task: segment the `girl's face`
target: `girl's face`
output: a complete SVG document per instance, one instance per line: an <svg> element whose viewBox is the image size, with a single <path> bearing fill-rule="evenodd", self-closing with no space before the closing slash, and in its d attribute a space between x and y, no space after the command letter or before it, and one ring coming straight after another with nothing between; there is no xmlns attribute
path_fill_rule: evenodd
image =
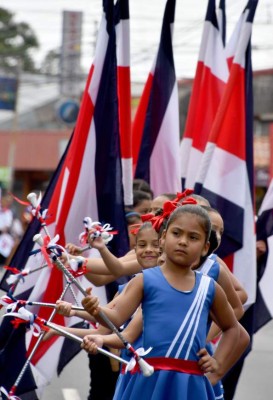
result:
<svg viewBox="0 0 273 400"><path fill-rule="evenodd" d="M134 207L134 211L135 211L142 215L148 213L151 207L151 200L143 199L145 200L140 201L138 205Z"/></svg>
<svg viewBox="0 0 273 400"><path fill-rule="evenodd" d="M167 230L163 234L162 239L162 243L166 257L166 261L170 260L173 264L181 266L190 267L199 260L200 256L206 255L210 244L206 240L206 234L200 221L200 217L194 214L189 213L185 213L178 216L169 226Z"/></svg>
<svg viewBox="0 0 273 400"><path fill-rule="evenodd" d="M147 228L138 233L136 245L135 249L136 255L137 260L143 269L149 268L153 267L157 265L157 261L160 254L160 251L158 235L153 228Z"/></svg>
<svg viewBox="0 0 273 400"><path fill-rule="evenodd" d="M218 247L217 248L219 247L221 243L221 239L224 231L224 223L222 218L218 213L214 212L211 211L210 213L209 211L209 215L211 222L212 229L216 232L217 239L218 243ZM214 252L216 250L215 248Z"/></svg>
<svg viewBox="0 0 273 400"><path fill-rule="evenodd" d="M154 213L160 209L162 209L165 202L169 200L168 197L161 195L153 199L151 203L151 207L150 212L153 213Z"/></svg>

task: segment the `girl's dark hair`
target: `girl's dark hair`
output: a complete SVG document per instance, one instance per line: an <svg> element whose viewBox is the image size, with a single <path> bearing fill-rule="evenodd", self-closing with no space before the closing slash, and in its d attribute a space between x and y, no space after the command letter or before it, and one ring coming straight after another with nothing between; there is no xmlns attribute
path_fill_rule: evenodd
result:
<svg viewBox="0 0 273 400"><path fill-rule="evenodd" d="M203 196L192 193L192 194L189 195L184 198L183 200L185 200L189 198L194 198L197 202L199 201L207 204L205 205L207 206L202 206L205 207L210 207L210 205L209 201L205 198Z"/></svg>
<svg viewBox="0 0 273 400"><path fill-rule="evenodd" d="M153 197L153 193L150 187L149 183L142 179L137 178L133 180L133 191L143 191L149 194L150 194L151 198Z"/></svg>
<svg viewBox="0 0 273 400"><path fill-rule="evenodd" d="M211 233L209 239L210 244L209 249L206 255L200 257L200 261L199 265L202 265L205 260L213 253L216 248L217 250L218 245L218 241L216 233L212 228Z"/></svg>
<svg viewBox="0 0 273 400"><path fill-rule="evenodd" d="M136 207L141 202L144 200L151 200L151 195L148 193L141 190L135 190L137 191L133 191L133 207Z"/></svg>
<svg viewBox="0 0 273 400"><path fill-rule="evenodd" d="M219 211L216 209L210 206L200 206L203 208L208 212L213 212L220 215Z"/></svg>
<svg viewBox="0 0 273 400"><path fill-rule="evenodd" d="M170 225L170 224L174 222L181 214L185 214L186 213L195 215L198 217L206 235L206 242L209 241L210 236L211 232L211 222L207 211L202 207L198 205L194 205L189 204L178 207L172 213L169 218L166 227L167 231Z"/></svg>
<svg viewBox="0 0 273 400"><path fill-rule="evenodd" d="M126 220L128 226L136 223L141 222L141 214L132 210L128 210L127 208L125 216Z"/></svg>
<svg viewBox="0 0 273 400"><path fill-rule="evenodd" d="M138 239L138 237L140 233L141 232L146 229L150 229L152 228L153 230L153 226L151 222L150 221L146 221L148 222L145 222L140 226L136 235L136 242Z"/></svg>

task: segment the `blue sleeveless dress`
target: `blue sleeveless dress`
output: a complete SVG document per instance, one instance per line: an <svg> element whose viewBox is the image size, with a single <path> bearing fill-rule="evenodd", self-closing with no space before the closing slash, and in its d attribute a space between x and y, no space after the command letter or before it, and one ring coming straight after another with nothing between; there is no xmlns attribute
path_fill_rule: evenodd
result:
<svg viewBox="0 0 273 400"><path fill-rule="evenodd" d="M215 254L211 254L198 269L198 271L199 271L215 280L217 283L219 276L220 270L220 266L218 261L217 260L217 255ZM214 384L213 388L215 395L216 400L224 400L224 389L221 381L219 381L215 386ZM213 355L213 349L211 344L207 343L206 347L210 354ZM211 326L208 326L208 331L210 327Z"/></svg>
<svg viewBox="0 0 273 400"><path fill-rule="evenodd" d="M170 285L162 273L160 267L156 267L143 271L144 281L144 293L142 305L143 313L143 346L145 350L152 346L152 350L145 358L160 357L197 361L199 360L197 353L201 348L205 347L206 341L207 326L210 308L215 294L215 286L213 280L199 272L195 272L195 284L193 290L186 292L179 291ZM203 375L197 375L173 371L160 370L154 372L152 376L146 378L140 373L133 374L125 388L117 387L114 398L116 400L132 400L136 399L147 400L215 400L213 389L208 379Z"/></svg>

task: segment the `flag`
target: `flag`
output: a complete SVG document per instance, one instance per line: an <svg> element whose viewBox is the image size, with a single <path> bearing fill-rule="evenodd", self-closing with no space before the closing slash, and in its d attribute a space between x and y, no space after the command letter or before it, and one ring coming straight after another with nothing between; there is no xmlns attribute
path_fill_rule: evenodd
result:
<svg viewBox="0 0 273 400"><path fill-rule="evenodd" d="M272 284L273 266L273 180L272 180L266 193L260 208L256 224L257 234L257 241L263 241L266 245L266 252L258 258L257 297L254 306L254 333L256 332L268 322L272 319L273 313L273 300L271 282Z"/></svg>
<svg viewBox="0 0 273 400"><path fill-rule="evenodd" d="M180 178L179 155L179 127L178 90L173 56L172 39L175 11L175 0L168 0L166 4L161 33L159 48L156 59L145 85L136 114L133 124L133 155L135 170L135 178L139 178L143 179L149 183L155 196L168 192L175 193L181 189Z"/></svg>
<svg viewBox="0 0 273 400"><path fill-rule="evenodd" d="M58 234L60 238L59 243L63 245L68 242L77 243L79 234L83 229L82 222L84 217L89 216L94 220L109 224L119 232L111 242L111 251L118 256L124 255L128 248L127 228L124 213L119 129L117 83L116 37L113 0L104 0L103 5L104 12L99 31L94 61L90 69L75 130L49 201L47 225L51 238ZM26 277L25 282L19 282L14 293L16 297L21 298L21 294L28 292L31 300L50 302L55 302L63 291L65 280L62 273L54 268L45 268L39 272ZM62 358L64 338L55 338L40 344L32 359L31 366L42 375L45 381L50 382L52 376L62 363ZM69 291L65 301L76 302L74 297L78 298L78 291L74 288L73 294ZM49 318L50 313L47 308L39 308L39 316L45 319ZM96 288L102 302L107 302L105 288ZM39 255L28 260L27 267L32 267L39 262ZM61 316L55 316L54 322L64 325L68 322ZM29 353L35 344L35 339L27 339ZM80 321L74 317L69 319L69 326L74 325ZM90 282L85 282L83 286L90 286Z"/></svg>
<svg viewBox="0 0 273 400"><path fill-rule="evenodd" d="M210 202L220 213L224 221L225 230L219 252L221 258L229 256L231 269L248 293L248 305L255 302L256 292L256 255L254 217L253 182L253 110L252 87L251 52L250 41L253 21L257 4L257 1L250 1L246 14L246 20L242 27L236 52L231 66L229 79L223 95L213 124L202 160L201 166L195 187L195 191L207 198Z"/></svg>
<svg viewBox="0 0 273 400"><path fill-rule="evenodd" d="M217 12L217 20L219 28L220 34L221 32L222 40L225 47L226 39L226 13L225 4L225 0L220 0L219 5Z"/></svg>
<svg viewBox="0 0 273 400"><path fill-rule="evenodd" d="M182 185L183 189L188 188L194 188L198 171L212 126L217 111L229 76L229 74L224 47L220 31L218 25L215 7L215 0L209 0L207 8L197 66L188 111L185 129L181 143L180 149L181 171Z"/></svg>
<svg viewBox="0 0 273 400"><path fill-rule="evenodd" d="M129 4L128 0L119 0L115 7L115 18L117 41L117 73L118 89L119 111L120 135L122 169L123 178L124 196L124 205L133 205L133 199L132 189L133 171L132 148L131 108L131 93L130 70L130 31L129 8Z"/></svg>

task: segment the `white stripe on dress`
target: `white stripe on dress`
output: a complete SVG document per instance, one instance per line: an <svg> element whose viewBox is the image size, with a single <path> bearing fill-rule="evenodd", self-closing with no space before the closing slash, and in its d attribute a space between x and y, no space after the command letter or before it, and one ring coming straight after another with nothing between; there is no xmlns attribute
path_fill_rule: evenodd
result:
<svg viewBox="0 0 273 400"><path fill-rule="evenodd" d="M186 325L194 312L196 306L199 300L200 296L202 297L202 294L204 290L205 284L205 276L202 276L201 279L197 292L193 301L188 311L173 340L165 356L165 357L169 357L181 334Z"/></svg>

